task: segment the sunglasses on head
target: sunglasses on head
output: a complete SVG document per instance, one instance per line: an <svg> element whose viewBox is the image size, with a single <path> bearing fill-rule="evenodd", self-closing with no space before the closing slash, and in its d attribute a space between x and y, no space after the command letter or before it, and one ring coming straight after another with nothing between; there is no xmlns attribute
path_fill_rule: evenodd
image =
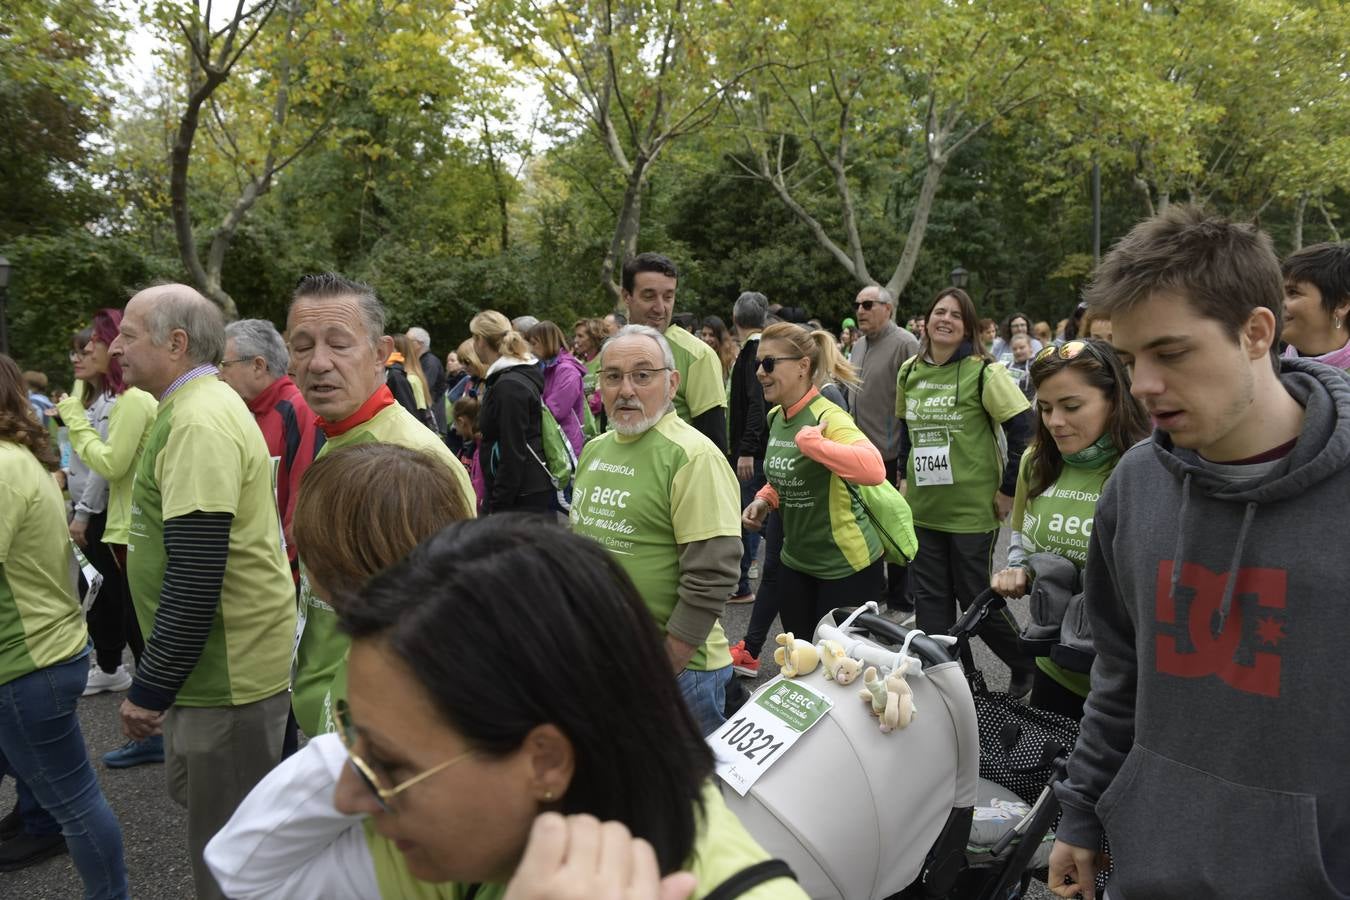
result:
<svg viewBox="0 0 1350 900"><path fill-rule="evenodd" d="M1047 345L1033 357L1033 365L1054 357L1057 353L1059 359L1067 361L1072 360L1086 353L1099 362L1103 362L1100 351L1093 348L1093 342L1086 340L1071 340L1059 347Z"/></svg>
<svg viewBox="0 0 1350 900"><path fill-rule="evenodd" d="M758 368L762 369L766 374L772 374L778 361L793 360L800 360L806 358L803 356L789 356L775 357L769 356L757 360Z"/></svg>

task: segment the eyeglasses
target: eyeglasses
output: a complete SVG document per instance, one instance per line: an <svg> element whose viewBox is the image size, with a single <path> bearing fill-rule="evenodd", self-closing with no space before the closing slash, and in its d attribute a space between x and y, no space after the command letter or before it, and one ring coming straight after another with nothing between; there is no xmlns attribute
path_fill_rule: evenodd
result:
<svg viewBox="0 0 1350 900"><path fill-rule="evenodd" d="M70 361L77 361L91 355L91 351L85 350L72 350L67 354Z"/></svg>
<svg viewBox="0 0 1350 900"><path fill-rule="evenodd" d="M1058 351L1059 358L1063 360L1071 360L1082 354L1090 346L1086 340L1074 340L1057 347L1052 344L1045 347L1036 354L1033 361L1038 362L1049 358Z"/></svg>
<svg viewBox="0 0 1350 900"><path fill-rule="evenodd" d="M775 357L769 356L757 359L757 366L767 374L772 374L778 361L800 360L806 358L803 356L789 356Z"/></svg>
<svg viewBox="0 0 1350 900"><path fill-rule="evenodd" d="M642 389L652 385L658 373L671 371L670 366L661 368L647 368L637 369L626 372L615 370L607 370L602 372L600 378L603 385L608 388L617 388L621 387L625 378L629 378L635 388Z"/></svg>
<svg viewBox="0 0 1350 900"><path fill-rule="evenodd" d="M338 735L349 756L349 762L363 784L374 797L381 810L387 813L393 812L390 806L392 799L414 785L474 755L476 751L469 750L412 777L391 788L382 788L374 771L365 760L355 753L353 748L356 732L350 716L350 709L344 700L339 699L334 704L338 725Z"/></svg>
<svg viewBox="0 0 1350 900"><path fill-rule="evenodd" d="M235 358L237 359L222 360L218 367L219 368L223 368L230 365L241 363L251 362L251 358Z"/></svg>
<svg viewBox="0 0 1350 900"><path fill-rule="evenodd" d="M864 300L855 302L855 308L864 310L865 311L870 311L873 307L882 301L868 300Z"/></svg>

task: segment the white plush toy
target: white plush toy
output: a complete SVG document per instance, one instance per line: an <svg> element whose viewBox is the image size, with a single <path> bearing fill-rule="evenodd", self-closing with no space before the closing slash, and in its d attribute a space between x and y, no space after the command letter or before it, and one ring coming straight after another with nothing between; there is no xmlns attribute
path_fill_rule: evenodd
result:
<svg viewBox="0 0 1350 900"><path fill-rule="evenodd" d="M833 680L842 685L847 685L853 682L858 676L862 669L862 663L847 656L842 645L835 641L826 639L817 644L817 649L824 666L824 673L827 680Z"/></svg>
<svg viewBox="0 0 1350 900"><path fill-rule="evenodd" d="M781 674L788 679L810 674L820 662L815 646L804 640L796 639L791 631L778 634L775 641L780 645L774 652L774 661L780 668Z"/></svg>
<svg viewBox="0 0 1350 900"><path fill-rule="evenodd" d="M880 719L880 730L885 734L897 728L904 728L911 722L916 712L912 692L905 677L911 660L906 659L898 669L882 679L875 667L869 666L863 675L864 687L858 695L870 703L871 712Z"/></svg>

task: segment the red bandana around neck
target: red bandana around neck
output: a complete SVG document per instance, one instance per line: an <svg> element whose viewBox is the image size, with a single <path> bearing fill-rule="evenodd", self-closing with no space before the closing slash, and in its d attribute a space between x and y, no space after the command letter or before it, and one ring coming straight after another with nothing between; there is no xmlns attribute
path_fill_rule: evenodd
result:
<svg viewBox="0 0 1350 900"><path fill-rule="evenodd" d="M323 431L328 438L334 438L370 420L384 408L396 402L387 385L381 385L354 413L337 422L329 422L316 415L316 423Z"/></svg>

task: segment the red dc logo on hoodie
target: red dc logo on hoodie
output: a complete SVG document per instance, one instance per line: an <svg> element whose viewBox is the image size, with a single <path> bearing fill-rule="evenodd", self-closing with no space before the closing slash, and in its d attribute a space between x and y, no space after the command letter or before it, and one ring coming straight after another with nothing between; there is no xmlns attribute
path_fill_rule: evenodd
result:
<svg viewBox="0 0 1350 900"><path fill-rule="evenodd" d="M1177 622L1177 599L1171 596L1172 561L1164 561L1159 564L1156 588L1156 611L1159 624L1178 626L1170 632L1156 635L1156 668L1161 673L1190 678L1218 676L1223 682L1240 691L1270 697L1280 696L1281 657L1268 649L1275 646L1285 637L1282 617L1259 615L1253 628L1247 628L1240 597L1253 596L1258 610L1282 610L1286 607L1287 572L1279 568L1239 568L1230 611L1216 635L1228 572L1215 573L1198 564L1183 563L1177 593L1191 595L1185 621Z"/></svg>

